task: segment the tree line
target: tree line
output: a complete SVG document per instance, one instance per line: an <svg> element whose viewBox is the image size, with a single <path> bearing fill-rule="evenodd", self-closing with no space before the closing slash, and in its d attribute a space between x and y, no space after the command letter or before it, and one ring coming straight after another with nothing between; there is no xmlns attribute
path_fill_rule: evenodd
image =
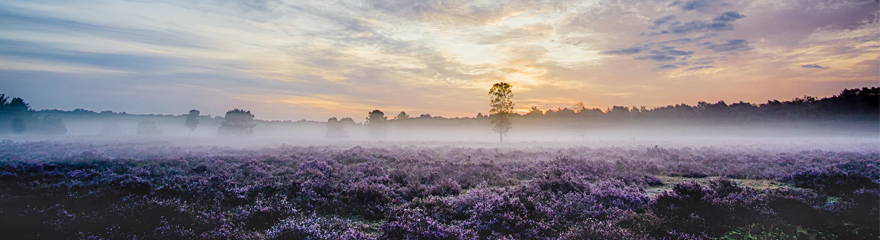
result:
<svg viewBox="0 0 880 240"><path fill-rule="evenodd" d="M10 100L5 94L0 94L0 127L0 133L6 133L21 134L26 132L35 134L61 135L67 133L67 127L60 118L48 116L40 116L36 115L34 110L21 98L17 97Z"/></svg>
<svg viewBox="0 0 880 240"><path fill-rule="evenodd" d="M773 100L760 104L755 104L741 101L729 105L723 101L712 103L702 101L694 105L680 104L654 108L614 106L605 110L597 108L586 108L583 103L577 103L571 108L562 108L542 110L533 105L528 113L520 114L514 112L514 107L512 87L509 83L499 82L490 87L490 109L488 117L479 113L474 119L488 118L493 126L493 131L499 134L499 141L503 142L504 136L512 129L512 119L526 120L530 124L562 120L575 121L579 123L636 123L661 122L725 124L736 123L748 123L782 121L788 122L809 121L880 121L880 87L845 89L837 95L819 99L815 97L807 96L786 101ZM365 123L370 129L370 135L374 137L384 137L388 123L397 124L419 122L428 124L432 121L449 120L441 117L432 117L426 113L414 119L402 111L390 121L380 109L369 112ZM346 136L341 124L328 120L328 137L342 137ZM456 118L455 121L463 121L469 118Z"/></svg>
<svg viewBox="0 0 880 240"><path fill-rule="evenodd" d="M800 121L843 120L878 121L880 117L880 87L844 89L839 94L823 98L807 96L786 101L770 100L765 103L757 104L741 101L729 104L724 101L713 103L701 101L694 105L680 104L652 108L615 106L605 109L585 107L583 103L578 103L571 107L551 109L540 109L533 105L528 112L521 114L513 111L514 102L509 97L504 101L494 99L513 95L508 83L500 83L490 91L490 110L488 116L478 112L477 117L447 118L426 114L416 117L411 117L404 110L389 120L379 108L368 113L366 124L374 121L378 124L389 123L424 123L476 119L486 119L506 125L503 120L494 117L500 114L505 115L510 119L531 119L536 120L569 119L590 122L653 121L671 120L685 122L729 123L741 122L748 123L766 121Z"/></svg>
<svg viewBox="0 0 880 240"><path fill-rule="evenodd" d="M732 122L785 121L844 120L864 120L877 121L880 116L880 88L876 87L866 88L858 89L844 89L837 95L819 99L815 97L807 96L786 101L772 100L765 103L755 104L741 101L730 105L721 100L715 103L699 102L695 105L681 104L653 108L616 106L604 110L597 108L586 108L580 103L571 108L562 108L543 110L534 107L526 114L515 114L516 117L539 119L580 118L596 121L645 120L670 120L719 122L728 123Z"/></svg>
<svg viewBox="0 0 880 240"><path fill-rule="evenodd" d="M538 124L542 122L571 121L575 123L637 123L662 122L728 124L733 123L749 123L769 121L880 121L880 91L878 87L846 89L831 97L819 98L807 96L786 101L773 100L758 104L739 101L730 105L721 100L715 103L699 102L695 105L681 104L652 108L615 106L606 109L588 108L581 102L571 107L543 110L533 105L528 113L521 114L514 112L513 92L510 84L501 82L493 85L489 92L490 100L488 116L478 112L477 117L445 118L425 114L415 117L402 111L390 119L379 109L368 112L363 125L367 127L370 136L380 138L385 136L390 125L428 126L446 122L459 122L469 124L482 124L491 123L500 140L513 128L513 122L528 124ZM135 116L127 113L97 112L80 109L72 111L49 110L35 111L21 98L10 98L0 93L0 133L9 134L31 133L60 135L67 133L67 127L60 116L93 116L98 117L121 116ZM251 136L256 125L255 116L249 110L232 109L223 116L212 117L223 120L217 130L218 135L235 136ZM349 117L339 119L332 117L327 120L327 138L348 138L346 126L360 125ZM192 132L198 128L200 118L212 119L210 115L202 116L199 110L194 109L189 111L183 124ZM161 135L162 131L150 119L138 122L137 135ZM120 127L111 124L101 131L110 132ZM179 117L172 115L145 115L151 117Z"/></svg>

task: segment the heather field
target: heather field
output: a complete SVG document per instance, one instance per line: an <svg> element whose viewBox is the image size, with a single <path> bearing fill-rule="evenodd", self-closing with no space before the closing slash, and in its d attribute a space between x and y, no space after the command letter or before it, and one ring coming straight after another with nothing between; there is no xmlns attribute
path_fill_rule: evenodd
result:
<svg viewBox="0 0 880 240"><path fill-rule="evenodd" d="M275 145L271 147L245 147L181 144L164 141L130 141L82 143L55 141L7 141L0 142L0 232L8 239L519 239L877 239L880 172L880 154L876 149L842 150L764 149L757 147L733 146L667 147L641 145L588 147L571 144L562 147L502 145L470 146L420 144Z"/></svg>

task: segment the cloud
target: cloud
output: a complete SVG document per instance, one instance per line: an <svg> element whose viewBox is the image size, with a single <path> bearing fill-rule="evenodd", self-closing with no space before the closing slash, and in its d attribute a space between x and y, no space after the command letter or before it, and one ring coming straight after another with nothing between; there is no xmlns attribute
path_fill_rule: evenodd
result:
<svg viewBox="0 0 880 240"><path fill-rule="evenodd" d="M693 43L694 41L693 39L689 38L679 38L677 39L669 40L646 44L647 45L658 45L677 44L682 44Z"/></svg>
<svg viewBox="0 0 880 240"><path fill-rule="evenodd" d="M677 6L682 10L688 11L695 10L702 10L707 8L711 6L714 1L712 0L692 0L688 1L680 2L682 1L676 1L669 5L670 6Z"/></svg>
<svg viewBox="0 0 880 240"><path fill-rule="evenodd" d="M699 33L709 31L729 31L734 29L732 22L745 17L746 16L734 11L729 11L709 20L695 20L684 23L677 21L672 21L677 18L672 15L665 16L652 20L652 24L647 28L650 30L658 29L664 26L666 26L665 30L651 32L647 32L646 35L653 36L672 33L680 35L692 33Z"/></svg>
<svg viewBox="0 0 880 240"><path fill-rule="evenodd" d="M692 51L686 51L678 50L672 47L665 47L659 50L655 50L651 51L652 54L663 55L681 56L685 56L694 54L694 52Z"/></svg>
<svg viewBox="0 0 880 240"><path fill-rule="evenodd" d="M664 62L673 61L679 59L675 56L662 54L649 54L651 55L646 55L637 57L636 59L641 60L651 60L659 62Z"/></svg>
<svg viewBox="0 0 880 240"><path fill-rule="evenodd" d="M703 69L712 68L715 66L695 66L697 67L693 67L686 69L689 71L698 70Z"/></svg>
<svg viewBox="0 0 880 240"><path fill-rule="evenodd" d="M807 68L822 69L826 69L827 67L816 64L804 64L806 65L801 65L802 68Z"/></svg>
<svg viewBox="0 0 880 240"><path fill-rule="evenodd" d="M648 28L651 29L655 29L663 25L668 24L675 24L679 23L678 21L674 21L677 17L673 15L668 15L653 20L652 23L653 25Z"/></svg>
<svg viewBox="0 0 880 240"><path fill-rule="evenodd" d="M745 17L745 15L743 15L734 11L723 12L719 17L713 18L713 21L720 22L732 22L734 21Z"/></svg>
<svg viewBox="0 0 880 240"><path fill-rule="evenodd" d="M658 66L658 69L674 69L680 67L677 65L671 64L668 64L664 65Z"/></svg>
<svg viewBox="0 0 880 240"><path fill-rule="evenodd" d="M733 30L733 26L732 22L745 17L746 16L733 11L723 13L719 16L714 18L710 21L697 20L688 22L683 24L670 24L669 28L669 32L676 34L684 34L696 32L709 31L728 31Z"/></svg>
<svg viewBox="0 0 880 240"><path fill-rule="evenodd" d="M52 71L54 65L77 65L86 66L97 69L104 69L108 71L121 71L131 73L160 74L174 69L190 67L199 68L198 64L180 58L158 54L108 53L81 51L62 49L35 42L25 42L21 41L0 39L0 43L11 47L5 48L0 48L0 55L4 58L14 58L26 62L44 62L44 71Z"/></svg>
<svg viewBox="0 0 880 240"><path fill-rule="evenodd" d="M10 24L4 24L7 30L32 31L32 30L49 31L59 34L74 35L86 35L94 37L101 37L111 39L123 40L146 44L180 47L195 48L204 48L212 43L193 35L185 32L168 30L159 31L152 29L140 29L122 26L104 25L100 25L66 18L62 18L54 16L48 16L32 10L16 8L11 8L0 8L0 17Z"/></svg>
<svg viewBox="0 0 880 240"><path fill-rule="evenodd" d="M701 59L696 60L692 63L695 65L706 65L716 63L713 61L709 59L715 59L713 58L703 58Z"/></svg>
<svg viewBox="0 0 880 240"><path fill-rule="evenodd" d="M658 69L667 69L676 68L680 66L689 65L689 63L685 60L695 53L694 51L679 50L674 47L668 46L663 46L658 49L650 50L649 54L638 56L634 59L639 60L649 60L654 61L659 63ZM629 54L634 54L639 52L634 50L624 51L628 49L616 50L619 52L626 52ZM672 64L667 64L674 61L680 61ZM628 48L631 49L641 49L639 48Z"/></svg>
<svg viewBox="0 0 880 240"><path fill-rule="evenodd" d="M629 48L619 49L606 51L600 52L603 54L619 55L636 54L640 52L641 52L642 49L638 47L633 47Z"/></svg>
<svg viewBox="0 0 880 240"><path fill-rule="evenodd" d="M479 25L497 21L529 7L535 9L543 6L547 8L547 5L537 5L531 4L527 1L422 1L400 0L380 0L376 1L370 1L366 8L370 10L384 12L408 19L441 24L458 24Z"/></svg>
<svg viewBox="0 0 880 240"><path fill-rule="evenodd" d="M549 2L516 0L486 1L422 1L404 0L348 1L213 0L208 4L198 1L119 1L85 0L75 2L10 0L0 3L0 20L7 34L0 34L0 79L21 83L6 92L33 101L35 107L109 109L117 111L157 113L183 113L193 107L220 114L232 107L244 107L277 119L326 119L331 116L363 116L371 107L394 112L401 110L447 116L469 116L485 111L485 88L500 80L514 81L516 94L526 99L557 97L596 106L680 103L719 98L725 93L753 93L746 86L768 88L787 84L764 81L754 85L742 82L772 79L805 85L801 89L820 89L814 82L875 80L880 30L875 14L877 1L843 0L817 3L813 0L775 1L682 0L673 4L656 1L624 0L600 4L566 0ZM829 69L802 79L803 71L794 72L789 68L818 60ZM54 97L55 89L72 89L78 93ZM774 91L753 99L787 98ZM175 95L155 104L137 102L168 95ZM605 96L604 92L629 92L628 98ZM742 73L727 69L742 69L755 78L743 81ZM707 89L698 94L681 90L694 87ZM103 101L129 95L133 98L109 103ZM178 111L167 106L183 103L189 105ZM677 78L660 84L652 79ZM197 98L186 93L198 91ZM261 98L229 96L268 96Z"/></svg>
<svg viewBox="0 0 880 240"><path fill-rule="evenodd" d="M729 40L725 43L720 44L716 44L709 42L704 43L705 48L713 51L719 53L731 53L736 52L747 51L753 49L750 44L750 42L742 39L737 39L735 40Z"/></svg>
<svg viewBox="0 0 880 240"><path fill-rule="evenodd" d="M221 2L229 3L237 5L241 9L249 11L266 12L271 11L272 8L282 4L281 2L274 0L221 0Z"/></svg>

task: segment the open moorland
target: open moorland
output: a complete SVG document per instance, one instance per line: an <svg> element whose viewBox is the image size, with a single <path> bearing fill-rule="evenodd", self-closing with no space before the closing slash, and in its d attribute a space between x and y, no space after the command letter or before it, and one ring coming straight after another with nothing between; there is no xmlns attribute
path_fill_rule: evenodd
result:
<svg viewBox="0 0 880 240"><path fill-rule="evenodd" d="M814 150L736 146L673 146L639 145L590 147L571 143L562 147L505 145L467 146L428 144L275 145L271 147L242 147L184 144L165 141L111 141L78 143L74 141L5 141L0 144L0 232L9 239L498 239L877 239L880 173L880 153L873 146L854 150Z"/></svg>

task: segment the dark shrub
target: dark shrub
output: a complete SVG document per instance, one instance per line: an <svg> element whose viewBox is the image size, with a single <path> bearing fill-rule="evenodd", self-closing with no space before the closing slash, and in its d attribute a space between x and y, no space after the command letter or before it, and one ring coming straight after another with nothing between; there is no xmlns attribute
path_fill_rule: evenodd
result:
<svg viewBox="0 0 880 240"><path fill-rule="evenodd" d="M820 229L825 227L830 219L822 210L813 207L818 204L822 204L823 200L814 194L800 191L783 190L785 191L775 191L768 195L767 200L767 205L772 212L776 217L785 222L797 225L801 225L810 228Z"/></svg>
<svg viewBox="0 0 880 240"><path fill-rule="evenodd" d="M528 186L533 186L535 193L548 194L563 194L573 192L584 192L589 191L589 183L571 173L564 172L558 169L554 169L543 172L541 177L534 179Z"/></svg>
<svg viewBox="0 0 880 240"><path fill-rule="evenodd" d="M313 160L302 163L296 173L296 177L302 181L315 180L327 180L335 177L334 170L338 165L334 160L328 159L322 160Z"/></svg>
<svg viewBox="0 0 880 240"><path fill-rule="evenodd" d="M640 212L644 210L649 206L650 198L641 190L627 186L621 182L615 181L602 181L595 184L591 187L590 195L600 204L602 208L613 208L628 211L633 211Z"/></svg>
<svg viewBox="0 0 880 240"><path fill-rule="evenodd" d="M240 217L245 226L242 227L249 229L262 231L270 228L282 220L294 215L297 211L291 208L289 203L285 201L267 201L269 202L258 201L254 205L246 207L243 212L244 216Z"/></svg>
<svg viewBox="0 0 880 240"><path fill-rule="evenodd" d="M620 240L648 239L646 237L640 236L628 229L616 226L609 221L587 221L579 224L569 232L563 235L561 239L570 239L574 240L587 239Z"/></svg>
<svg viewBox="0 0 880 240"><path fill-rule="evenodd" d="M590 190L585 192L571 192L563 194L553 195L543 195L543 198L538 198L534 201L541 203L539 209L547 215L549 219L546 221L558 228L565 228L568 226L578 225L589 219L601 221L612 221L620 218L629 213L642 212L647 209L650 198L639 190L627 186L621 182L612 181L612 182L603 181L590 186ZM537 194L531 194L529 195L542 196Z"/></svg>
<svg viewBox="0 0 880 240"><path fill-rule="evenodd" d="M708 176L706 173L707 171L705 167L701 164L696 162L687 162L685 163L676 163L668 166L666 171L668 172L670 176L678 176L690 178L704 178Z"/></svg>
<svg viewBox="0 0 880 240"><path fill-rule="evenodd" d="M393 192L385 183L389 182L388 177L368 177L347 185L343 196L351 212L368 220L379 220L384 218L387 211L391 208L390 203L394 197Z"/></svg>
<svg viewBox="0 0 880 240"><path fill-rule="evenodd" d="M337 218L326 218L313 215L308 217L298 217L285 219L278 224L274 226L266 232L266 239L280 239L307 240L318 239L322 240L349 239L353 240L368 239L373 239L375 238L359 230L361 227L352 222Z"/></svg>
<svg viewBox="0 0 880 240"><path fill-rule="evenodd" d="M495 239L500 238L533 239L553 235L553 231L550 225L544 222L549 219L542 210L536 200L514 193L496 189L477 188L468 191L447 203L441 198L430 198L422 200L416 205L429 209L431 215L440 216L448 221L452 220L459 224L462 229L472 230L482 239L490 238Z"/></svg>
<svg viewBox="0 0 880 240"><path fill-rule="evenodd" d="M862 188L876 189L879 187L877 182L862 172L847 172L835 167L822 169L813 169L793 174L790 178L793 185L798 187L814 189L820 192L833 196L841 196L852 193L856 190Z"/></svg>
<svg viewBox="0 0 880 240"><path fill-rule="evenodd" d="M760 202L756 201L757 195L741 188L731 181L726 179L718 179L710 182L710 188L704 188L695 182L678 184L673 187L673 191L660 194L652 203L651 207L654 213L664 221L665 226L685 235L702 236L700 235L718 236L733 229L757 222L763 222Z"/></svg>
<svg viewBox="0 0 880 240"><path fill-rule="evenodd" d="M451 196L458 195L462 190L461 186L454 180L450 179L444 179L431 186L429 190L429 194L433 196Z"/></svg>
<svg viewBox="0 0 880 240"><path fill-rule="evenodd" d="M462 224L464 228L472 229L478 234L480 238L504 238L529 239L543 238L554 234L549 224L545 223L546 215L537 208L537 204L532 200L527 198L514 196L507 192L503 192L499 194L485 193L478 202L470 202L472 207L470 213L470 218Z"/></svg>
<svg viewBox="0 0 880 240"><path fill-rule="evenodd" d="M849 199L845 199L848 203L843 211L843 221L850 221L855 227L860 236L869 239L876 239L880 233L880 215L880 191L877 189L863 189L865 188L854 191Z"/></svg>
<svg viewBox="0 0 880 240"><path fill-rule="evenodd" d="M382 225L382 234L381 239L405 239L445 240L460 239L464 237L454 226L446 226L430 217L425 215L421 209L404 209L392 216Z"/></svg>

